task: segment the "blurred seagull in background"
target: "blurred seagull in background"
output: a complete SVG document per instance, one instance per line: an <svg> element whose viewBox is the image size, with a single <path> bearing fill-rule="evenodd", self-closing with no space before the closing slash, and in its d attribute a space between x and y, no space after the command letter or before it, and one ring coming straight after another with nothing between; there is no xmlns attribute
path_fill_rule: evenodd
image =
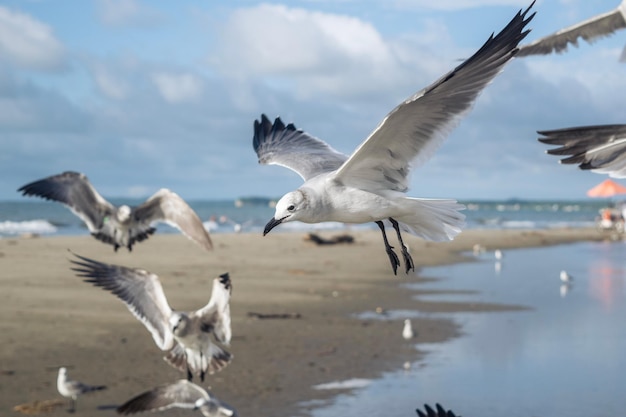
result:
<svg viewBox="0 0 626 417"><path fill-rule="evenodd" d="M71 268L80 277L86 278L84 281L109 291L122 300L130 311L150 331L155 342L160 349L168 352L164 359L174 367L187 373L187 378L191 381L193 373L199 375L202 382L207 372L211 374L222 369L230 363L233 355L211 342L210 335L213 334L216 340L225 345L229 345L231 338L231 321L229 304L232 287L228 272L213 280L213 287L211 297L207 305L198 310L190 312L173 311L167 301L158 276L142 269L136 269L102 263L75 254L79 261L71 260L75 267Z"/></svg>
<svg viewBox="0 0 626 417"><path fill-rule="evenodd" d="M573 282L574 279L573 278L567 271L563 270L560 273L560 280L564 283L569 283Z"/></svg>
<svg viewBox="0 0 626 417"><path fill-rule="evenodd" d="M603 125L574 127L555 130L538 131L537 133L543 136L537 140L548 145L559 145L560 147L547 150L548 154L552 155L567 156L559 161L563 164L578 164L580 169L608 175L615 178L626 178L626 125L618 124L614 125Z"/></svg>
<svg viewBox="0 0 626 417"><path fill-rule="evenodd" d="M617 8L611 11L591 18L575 25L560 30L552 34L525 45L520 46L518 57L522 57L532 55L546 55L554 52L559 53L565 52L570 44L578 47L578 38L581 38L589 43L592 43L597 40L614 34L618 30L626 28L626 0L623 0ZM626 62L626 48L625 46L620 57L620 62Z"/></svg>
<svg viewBox="0 0 626 417"><path fill-rule="evenodd" d="M404 339L409 340L413 338L414 336L414 332L412 328L412 324L410 319L405 319L404 321L404 325L402 333L402 335Z"/></svg>
<svg viewBox="0 0 626 417"><path fill-rule="evenodd" d="M126 247L130 252L134 243L143 241L155 232L154 223L164 222L180 230L183 234L206 250L212 250L212 242L200 219L187 203L175 193L167 189L161 189L139 206L131 207L124 205L116 207L104 199L95 189L84 174L68 171L61 174L55 175L24 185L17 190L26 196L37 196L45 199L63 203L86 224L93 237L105 243L113 245L116 252L119 247Z"/></svg>
<svg viewBox="0 0 626 417"><path fill-rule="evenodd" d="M324 142L298 129L292 124L285 125L279 117L273 123L264 115L254 123L253 146L260 164L275 164L284 166L298 173L305 182L300 188L285 195L277 202L274 217L265 225L264 236L279 224L297 220L306 223L333 221L347 223L360 223L375 222L381 230L386 251L395 275L400 262L387 238L383 221L390 223L395 229L405 263L405 272L415 269L413 260L401 237L401 230L431 241L452 240L464 225L464 215L458 212L465 207L452 200L406 198L410 171L430 158L451 131L469 111L480 93L500 72L508 61L516 54L518 44L530 31L524 29L535 14L526 17L532 5L525 12L520 11L500 33L491 37L474 55L434 83L410 97L390 112L363 143L349 156L339 153Z"/></svg>
<svg viewBox="0 0 626 417"><path fill-rule="evenodd" d="M76 409L76 401L79 395L87 393L106 389L107 387L103 385L99 386L91 386L78 381L69 379L66 367L61 367L58 372L57 383L57 390L62 396L70 399L71 405L68 411L73 413Z"/></svg>
<svg viewBox="0 0 626 417"><path fill-rule="evenodd" d="M183 379L171 384L163 385L138 395L117 408L117 413L125 415L148 411L161 411L173 408L178 408L198 410L206 417L236 417L237 413L233 408L220 401L203 388L193 383Z"/></svg>

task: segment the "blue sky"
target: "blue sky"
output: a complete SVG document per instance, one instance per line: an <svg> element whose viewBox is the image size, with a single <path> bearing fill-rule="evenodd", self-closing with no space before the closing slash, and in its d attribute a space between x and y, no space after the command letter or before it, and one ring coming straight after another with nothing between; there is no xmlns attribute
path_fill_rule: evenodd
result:
<svg viewBox="0 0 626 417"><path fill-rule="evenodd" d="M341 0L317 0L261 3L256 1L74 0L4 0L0 5L0 199L20 199L16 189L27 182L70 169L85 173L104 197L147 196L164 186L189 199L226 199L252 195L279 196L301 184L300 177L283 167L258 165L252 146L252 123L263 113L281 117L349 155L395 105L443 75L479 48L491 33L501 30L519 9L529 6L526 0ZM430 161L413 171L410 196L474 199L532 198L537 199L584 199L586 190L603 180L603 176L560 165L537 140L536 130L592 124L626 123L626 65L617 62L626 40L626 30L590 45L584 43L565 54L513 60L479 98L476 105ZM534 5L537 12L527 42L616 7L620 0L543 0Z"/></svg>

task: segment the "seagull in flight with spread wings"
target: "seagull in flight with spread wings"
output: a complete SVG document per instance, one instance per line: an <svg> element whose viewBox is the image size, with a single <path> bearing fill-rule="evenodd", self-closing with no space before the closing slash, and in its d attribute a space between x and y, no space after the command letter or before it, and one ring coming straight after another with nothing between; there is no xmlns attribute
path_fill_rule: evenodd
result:
<svg viewBox="0 0 626 417"><path fill-rule="evenodd" d="M223 274L213 280L213 287L211 297L207 305L195 311L189 312L173 311L169 305L160 282L158 276L145 270L107 264L84 257L75 255L80 260L71 260L73 270L87 282L111 292L124 302L129 310L150 332L155 342L160 349L168 352L164 359L174 367L187 373L187 377L190 381L195 373L203 382L206 372L211 374L220 370L230 363L232 355L211 341L211 334L222 344L229 345L231 338L231 323L229 302L232 286L228 272Z"/></svg>
<svg viewBox="0 0 626 417"><path fill-rule="evenodd" d="M219 400L205 389L189 381L183 379L171 384L162 385L138 395L117 408L117 413L125 415L148 411L161 411L173 408L177 408L198 410L206 417L237 417L237 413L233 408Z"/></svg>
<svg viewBox="0 0 626 417"><path fill-rule="evenodd" d="M451 240L459 233L464 224L464 215L458 212L465 207L452 200L406 198L410 171L430 158L450 132L470 109L480 93L496 76L516 53L518 44L530 31L524 29L535 13L526 17L532 5L527 10L519 12L499 34L491 36L483 46L470 58L429 86L410 97L390 112L363 143L349 156L339 153L324 142L298 129L292 124L285 125L279 117L273 123L264 115L254 123L253 145L260 163L282 165L298 173L306 181L300 188L285 195L277 202L274 216L265 226L264 235L280 224L296 220L307 223L331 221L347 223L360 223L375 222L382 232L385 248L395 275L401 262L386 238L384 221L389 221L395 230L401 247L407 274L415 266L401 235L402 230L426 239L436 241Z"/></svg>
<svg viewBox="0 0 626 417"><path fill-rule="evenodd" d="M565 52L570 44L578 47L578 39L581 38L589 43L592 43L597 40L614 34L618 30L626 28L626 0L622 0L619 6L615 9L609 12L598 15L572 26L560 30L550 35L543 37L525 45L520 46L518 57L522 57L532 55L547 55L554 52L559 53ZM621 53L620 62L626 62L626 46Z"/></svg>
<svg viewBox="0 0 626 417"><path fill-rule="evenodd" d="M542 137L537 140L548 145L559 145L560 147L550 149L545 152L551 155L565 156L559 163L566 164L578 164L580 169L608 175L615 178L626 178L626 125L605 125L574 127L556 130L537 131Z"/></svg>
<svg viewBox="0 0 626 417"><path fill-rule="evenodd" d="M132 208L126 205L116 207L102 197L95 189L84 174L68 171L61 174L55 175L24 185L17 190L25 195L34 196L63 203L86 224L93 237L105 243L113 245L115 252L120 247L126 247L130 252L134 243L143 241L155 232L154 223L164 222L179 229L183 234L206 250L212 250L211 239L195 211L177 194L167 189L161 189L140 205Z"/></svg>

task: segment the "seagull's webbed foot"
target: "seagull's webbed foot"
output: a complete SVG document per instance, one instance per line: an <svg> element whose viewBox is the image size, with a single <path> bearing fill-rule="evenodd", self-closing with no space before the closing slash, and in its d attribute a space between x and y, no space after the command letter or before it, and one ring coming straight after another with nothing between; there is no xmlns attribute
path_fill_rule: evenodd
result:
<svg viewBox="0 0 626 417"><path fill-rule="evenodd" d="M120 246L118 244L114 244L114 252L117 252Z"/></svg>
<svg viewBox="0 0 626 417"><path fill-rule="evenodd" d="M380 221L376 221L376 223L380 228L382 233L385 246L385 249L390 261L394 274L397 275L397 269L400 264L399 258L398 258L397 254L393 251L393 247L389 244L384 228L384 224Z"/></svg>
<svg viewBox="0 0 626 417"><path fill-rule="evenodd" d="M405 265L405 272L407 275L410 270L415 270L414 262L408 250L408 247L404 244L402 239L398 222L394 218L389 218L389 219L393 226L396 231L398 239L402 247L402 253Z"/></svg>

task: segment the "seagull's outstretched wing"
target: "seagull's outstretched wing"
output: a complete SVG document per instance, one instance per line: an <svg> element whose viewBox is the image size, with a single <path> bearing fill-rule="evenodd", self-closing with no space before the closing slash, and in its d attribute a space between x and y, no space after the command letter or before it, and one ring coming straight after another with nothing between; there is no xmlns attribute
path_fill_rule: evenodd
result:
<svg viewBox="0 0 626 417"><path fill-rule="evenodd" d="M524 28L534 15L526 17L530 7L526 11L518 13L506 27L496 36L491 36L487 41L473 56L431 85L411 97L391 111L373 132L338 170L335 178L343 183L374 192L389 190L404 192L408 189L408 175L411 168L421 164L429 159L450 132L470 109L479 94L515 54L518 43L530 32Z"/></svg>
<svg viewBox="0 0 626 417"><path fill-rule="evenodd" d="M547 150L548 154L554 155L567 156L559 161L564 164L577 164L582 169L604 174L617 178L626 178L626 125L599 125L595 126L576 127L549 131L538 131L542 137L538 141L551 145L559 145L560 147Z"/></svg>
<svg viewBox="0 0 626 417"><path fill-rule="evenodd" d="M137 236L151 229L152 224L158 222L164 222L178 229L187 237L208 251L212 249L212 242L201 220L192 208L179 196L175 193L167 189L160 189L144 203L133 209L133 224L131 232L131 236Z"/></svg>
<svg viewBox="0 0 626 417"><path fill-rule="evenodd" d="M213 327L213 332L217 340L222 343L228 345L231 339L231 322L229 302L232 290L232 284L228 273L225 273L214 279L211 298L206 306L194 313L201 318L202 322Z"/></svg>
<svg viewBox="0 0 626 417"><path fill-rule="evenodd" d="M123 301L134 316L142 322L151 333L155 342L161 350L170 350L174 345L173 335L169 327L169 321L172 311L168 303L157 275L141 269L135 269L103 263L74 254L81 261L71 260L72 264L77 265L71 268L79 277L83 277L85 281L109 291Z"/></svg>
<svg viewBox="0 0 626 417"><path fill-rule="evenodd" d="M592 43L601 38L609 36L621 29L626 28L626 1L622 1L619 7L612 11L591 18L578 24L565 28L547 36L534 41L526 45L522 45L517 55L519 57L531 55L546 55L554 52L558 53L565 52L570 44L578 47L578 38L581 38L589 43Z"/></svg>
<svg viewBox="0 0 626 417"><path fill-rule="evenodd" d="M436 404L436 410L431 408L428 404L424 404L425 412L419 409L416 409L417 415L420 417L457 417L453 412L449 410L445 410L440 404ZM462 416L457 416L460 417Z"/></svg>
<svg viewBox="0 0 626 417"><path fill-rule="evenodd" d="M206 390L199 386L187 380L180 380L172 384L163 385L138 395L117 408L118 414L131 414L148 411L160 411L175 407L179 408L194 409L198 400L210 400L210 396Z"/></svg>
<svg viewBox="0 0 626 417"><path fill-rule="evenodd" d="M322 173L333 171L342 165L349 157L335 150L324 142L309 135L292 124L284 125L280 118L276 118L273 125L265 114L261 114L261 121L255 120L254 129L253 146L260 164L274 164L284 166L298 173L305 181Z"/></svg>
<svg viewBox="0 0 626 417"><path fill-rule="evenodd" d="M64 204L69 208L80 218L84 221L92 233L98 232L103 226L106 217L112 215L115 211L115 207L103 198L95 189L84 174L68 171L61 174L55 175L24 185L17 190L24 195L37 196L49 200L60 202Z"/></svg>

